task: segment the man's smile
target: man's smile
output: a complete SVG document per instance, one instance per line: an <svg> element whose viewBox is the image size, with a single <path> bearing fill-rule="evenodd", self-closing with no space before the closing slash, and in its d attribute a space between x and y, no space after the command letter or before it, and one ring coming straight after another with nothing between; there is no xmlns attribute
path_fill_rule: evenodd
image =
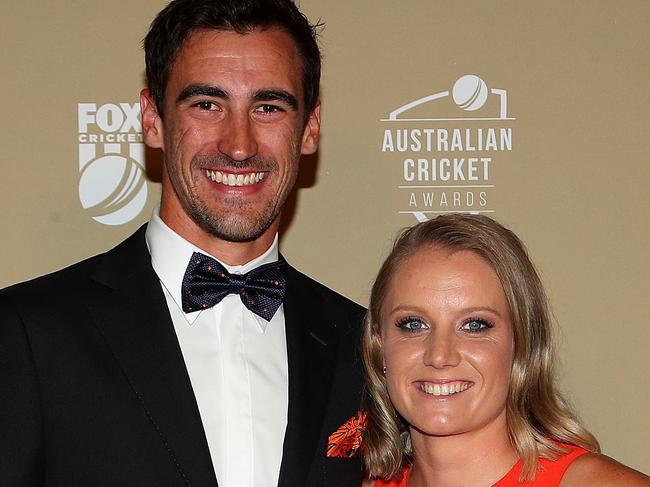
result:
<svg viewBox="0 0 650 487"><path fill-rule="evenodd" d="M228 173L224 171L212 170L206 170L205 172L207 177L212 181L218 183L228 186L247 186L257 184L264 180L266 172L234 173Z"/></svg>

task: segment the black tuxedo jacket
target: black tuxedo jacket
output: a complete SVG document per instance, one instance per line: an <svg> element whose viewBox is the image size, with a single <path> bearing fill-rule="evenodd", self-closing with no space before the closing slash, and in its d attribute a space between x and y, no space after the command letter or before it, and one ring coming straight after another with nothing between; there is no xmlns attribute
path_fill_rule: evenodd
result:
<svg viewBox="0 0 650 487"><path fill-rule="evenodd" d="M30 486L67 487L118 487L213 486L217 484L197 405L158 277L152 268L142 229L108 253L83 261L62 271L0 291L0 485L8 487ZM281 487L324 486L331 487L360 486L361 468L359 459L326 458L327 437L359 409L362 379L357 350L362 308L289 267L285 308L289 378L289 409L279 481Z"/></svg>

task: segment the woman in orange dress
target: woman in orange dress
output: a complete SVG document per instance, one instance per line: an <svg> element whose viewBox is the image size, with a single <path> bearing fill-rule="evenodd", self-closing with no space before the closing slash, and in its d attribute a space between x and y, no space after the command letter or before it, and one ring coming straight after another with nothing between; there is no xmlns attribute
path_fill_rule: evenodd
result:
<svg viewBox="0 0 650 487"><path fill-rule="evenodd" d="M373 287L363 340L363 352L368 381L369 400L368 425L364 435L363 454L369 477L363 486L466 487L531 485L542 486L650 486L650 478L600 454L598 442L579 422L556 389L553 380L549 311L542 284L520 240L511 232L486 216L446 215L411 228L402 235L382 267Z"/></svg>

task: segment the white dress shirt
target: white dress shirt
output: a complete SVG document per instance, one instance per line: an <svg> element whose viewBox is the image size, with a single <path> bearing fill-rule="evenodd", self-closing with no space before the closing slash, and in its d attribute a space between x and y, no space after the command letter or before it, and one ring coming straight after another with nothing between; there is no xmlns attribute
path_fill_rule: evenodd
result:
<svg viewBox="0 0 650 487"><path fill-rule="evenodd" d="M228 295L219 303L210 309L187 313L182 311L181 286L187 265L193 252L208 254L185 240L168 227L160 218L158 207L154 212L146 232L146 239L151 255L153 267L160 280L196 398L216 475L220 487L277 487L287 420L288 396L288 372L284 311L282 305L269 323L243 306L239 295ZM243 274L261 265L278 260L278 236L264 254L243 265L231 266L222 263L231 274Z"/></svg>

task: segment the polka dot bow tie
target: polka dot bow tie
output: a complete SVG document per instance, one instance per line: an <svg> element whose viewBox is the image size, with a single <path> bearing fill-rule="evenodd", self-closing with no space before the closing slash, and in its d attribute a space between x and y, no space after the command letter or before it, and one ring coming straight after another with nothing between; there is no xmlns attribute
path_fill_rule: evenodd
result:
<svg viewBox="0 0 650 487"><path fill-rule="evenodd" d="M245 274L238 275L229 273L218 261L195 251L191 258L184 276L182 284L182 302L183 310L187 313L209 308L217 304L226 296L230 294L238 294L246 307L253 312L269 322L282 303L286 288L285 267L285 262L281 260L261 266Z"/></svg>

